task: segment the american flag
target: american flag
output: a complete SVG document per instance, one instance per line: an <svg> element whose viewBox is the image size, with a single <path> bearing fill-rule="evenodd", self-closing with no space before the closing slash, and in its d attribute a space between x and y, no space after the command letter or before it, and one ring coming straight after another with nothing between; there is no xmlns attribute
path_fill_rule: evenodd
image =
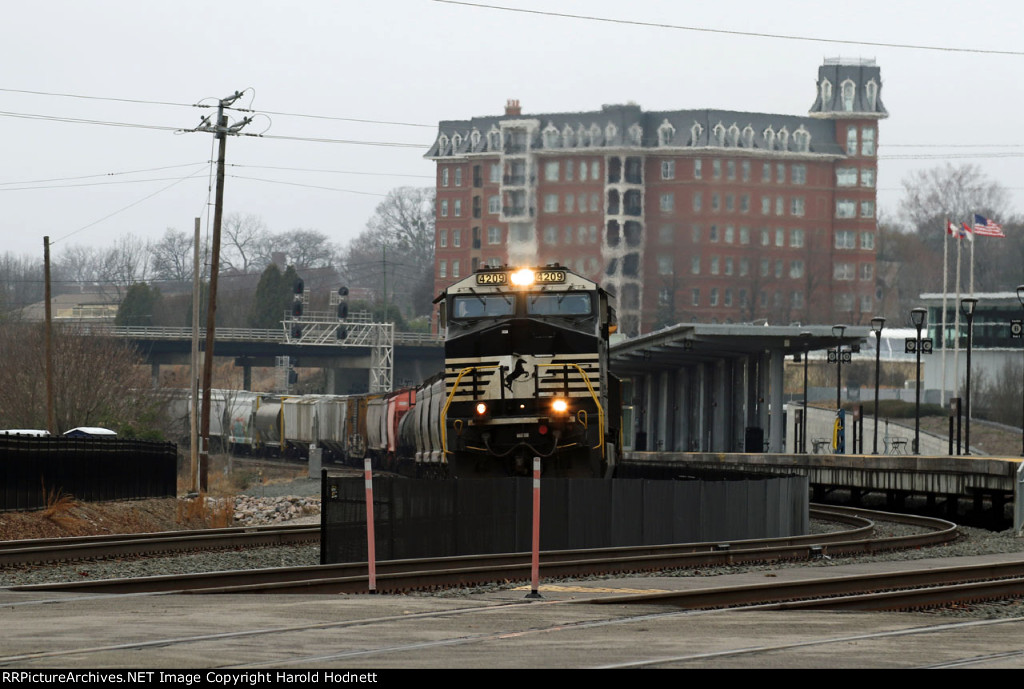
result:
<svg viewBox="0 0 1024 689"><path fill-rule="evenodd" d="M1002 226L982 216L975 214L974 227L974 234L981 236L1004 237L1007 236L1003 233Z"/></svg>

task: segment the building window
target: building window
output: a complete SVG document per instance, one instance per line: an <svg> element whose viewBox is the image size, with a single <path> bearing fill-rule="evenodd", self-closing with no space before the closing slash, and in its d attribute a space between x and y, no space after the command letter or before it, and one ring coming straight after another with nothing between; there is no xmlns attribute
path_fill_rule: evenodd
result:
<svg viewBox="0 0 1024 689"><path fill-rule="evenodd" d="M671 225L663 225L659 228L658 235L659 244L669 245L673 243L674 235L674 227Z"/></svg>
<svg viewBox="0 0 1024 689"><path fill-rule="evenodd" d="M700 306L700 291L697 287L691 290L691 304L694 306Z"/></svg>
<svg viewBox="0 0 1024 689"><path fill-rule="evenodd" d="M735 231L733 225L727 225L724 232L724 242L731 245L734 241L734 237Z"/></svg>
<svg viewBox="0 0 1024 689"><path fill-rule="evenodd" d="M836 218L852 218L856 217L856 202L851 200L836 200Z"/></svg>
<svg viewBox="0 0 1024 689"><path fill-rule="evenodd" d="M726 194L725 199L725 208L727 212L732 212L734 209L735 203L733 194Z"/></svg>
<svg viewBox="0 0 1024 689"><path fill-rule="evenodd" d="M739 275L742 277L748 276L750 263L748 258L741 258L739 262Z"/></svg>
<svg viewBox="0 0 1024 689"><path fill-rule="evenodd" d="M496 163L490 165L489 170L489 182L494 183L501 183L501 165Z"/></svg>
<svg viewBox="0 0 1024 689"><path fill-rule="evenodd" d="M790 231L790 248L802 248L804 245L804 229L795 228Z"/></svg>
<svg viewBox="0 0 1024 689"><path fill-rule="evenodd" d="M875 183L875 170L870 168L865 168L860 170L861 180L861 186L868 187L873 187Z"/></svg>
<svg viewBox="0 0 1024 689"><path fill-rule="evenodd" d="M740 206L739 208L741 213L748 213L750 206L750 198L749 194L742 194L740 197Z"/></svg>
<svg viewBox="0 0 1024 689"><path fill-rule="evenodd" d="M857 183L857 178L858 170L855 168L836 168L836 185L842 187L855 186Z"/></svg>
<svg viewBox="0 0 1024 689"><path fill-rule="evenodd" d="M778 196L775 201L775 213L778 217L784 214L784 197Z"/></svg>
<svg viewBox="0 0 1024 689"><path fill-rule="evenodd" d="M856 233L852 231L837 231L835 234L835 249L856 249Z"/></svg>
<svg viewBox="0 0 1024 689"><path fill-rule="evenodd" d="M564 241L565 245L571 245L573 241L573 226L566 226L564 232ZM568 263L565 264L568 265Z"/></svg>
<svg viewBox="0 0 1024 689"><path fill-rule="evenodd" d="M764 163L762 167L762 183L771 183L771 163Z"/></svg>
<svg viewBox="0 0 1024 689"><path fill-rule="evenodd" d="M446 167L441 169L441 179L443 187L449 187L449 169Z"/></svg>
<svg viewBox="0 0 1024 689"><path fill-rule="evenodd" d="M556 194L546 194L544 197L544 212L554 213L558 212L558 206L559 196Z"/></svg>
<svg viewBox="0 0 1024 689"><path fill-rule="evenodd" d="M661 275L671 275L673 272L673 260L672 256L660 255L662 256L658 256L658 273Z"/></svg>
<svg viewBox="0 0 1024 689"><path fill-rule="evenodd" d="M453 247L461 247L461 230L453 230L452 235Z"/></svg>
<svg viewBox="0 0 1024 689"><path fill-rule="evenodd" d="M849 126L847 132L847 139L846 152L848 156L853 156L857 154L857 147L858 143L857 128L856 126Z"/></svg>
<svg viewBox="0 0 1024 689"><path fill-rule="evenodd" d="M675 134L675 129L666 119L659 127L658 131L659 145L662 146L667 146L672 144Z"/></svg>
<svg viewBox="0 0 1024 689"><path fill-rule="evenodd" d="M460 278L460 261L455 259L452 263L452 278Z"/></svg>
<svg viewBox="0 0 1024 689"><path fill-rule="evenodd" d="M710 306L718 306L718 288L712 288L710 292Z"/></svg>
<svg viewBox="0 0 1024 689"><path fill-rule="evenodd" d="M785 230L782 228L777 228L775 231L775 247L783 247L785 244Z"/></svg>
<svg viewBox="0 0 1024 689"><path fill-rule="evenodd" d="M454 202L454 217L461 217L461 200L456 199Z"/></svg>
<svg viewBox="0 0 1024 689"><path fill-rule="evenodd" d="M709 242L713 243L717 243L719 241L719 237L717 225L712 224L709 228Z"/></svg>
<svg viewBox="0 0 1024 689"><path fill-rule="evenodd" d="M564 204L565 212L567 213L571 213L574 211L575 203L575 196L572 194L565 194Z"/></svg>
<svg viewBox="0 0 1024 689"><path fill-rule="evenodd" d="M863 218L874 218L874 201L860 201L860 216Z"/></svg>
<svg viewBox="0 0 1024 689"><path fill-rule="evenodd" d="M847 281L854 280L855 276L855 267L853 263L836 263L834 266L834 272L833 279L839 281Z"/></svg>
<svg viewBox="0 0 1024 689"><path fill-rule="evenodd" d="M804 306L804 302L803 293L798 291L794 291L791 296L791 304L792 308L797 309L802 309Z"/></svg>
<svg viewBox="0 0 1024 689"><path fill-rule="evenodd" d="M866 127L861 130L861 154L865 156L875 156L875 129L871 127Z"/></svg>
<svg viewBox="0 0 1024 689"><path fill-rule="evenodd" d="M488 228L488 244L492 245L496 245L501 243L502 233L501 228L496 226L492 226Z"/></svg>
<svg viewBox="0 0 1024 689"><path fill-rule="evenodd" d="M741 226L739 231L740 245L750 245L750 231L749 227Z"/></svg>
<svg viewBox="0 0 1024 689"><path fill-rule="evenodd" d="M696 224L691 227L692 242L695 244L699 244L701 241L702 232L702 228L700 224Z"/></svg>
<svg viewBox="0 0 1024 689"><path fill-rule="evenodd" d="M559 177L560 165L558 161L547 161L544 166L545 181L559 181Z"/></svg>
<svg viewBox="0 0 1024 689"><path fill-rule="evenodd" d="M766 247L771 245L771 239L769 230L765 229L760 230L761 238L761 245Z"/></svg>
<svg viewBox="0 0 1024 689"><path fill-rule="evenodd" d="M447 260L440 260L438 265L439 271L439 278L447 278Z"/></svg>
<svg viewBox="0 0 1024 689"><path fill-rule="evenodd" d="M720 209L720 198L718 193L712 193L711 198L711 210L714 212L718 212Z"/></svg>
<svg viewBox="0 0 1024 689"><path fill-rule="evenodd" d="M442 200L440 206L440 211L441 217L448 217L448 200Z"/></svg>
<svg viewBox="0 0 1024 689"><path fill-rule="evenodd" d="M855 84L850 80L846 80L841 85L842 100L843 106L843 110L848 111L853 111L853 107L855 98Z"/></svg>
<svg viewBox="0 0 1024 689"><path fill-rule="evenodd" d="M591 175L592 179L596 180L600 179L600 161L594 160L591 164Z"/></svg>
<svg viewBox="0 0 1024 689"><path fill-rule="evenodd" d="M771 198L767 196L763 196L761 200L762 202L762 211L761 211L763 215L770 215L771 209Z"/></svg>
<svg viewBox="0 0 1024 689"><path fill-rule="evenodd" d="M721 159L714 159L712 162L712 173L713 179L720 179L722 172Z"/></svg>
<svg viewBox="0 0 1024 689"><path fill-rule="evenodd" d="M592 213L598 211L599 198L597 193L593 193L590 197L589 205L589 209Z"/></svg>
<svg viewBox="0 0 1024 689"><path fill-rule="evenodd" d="M806 174L807 170L806 165L800 164L793 164L790 169L791 171L791 180L793 184L798 184L802 185L806 183Z"/></svg>
<svg viewBox="0 0 1024 689"><path fill-rule="evenodd" d="M448 239L447 230L439 230L439 246L442 248L446 248L448 245Z"/></svg>
<svg viewBox="0 0 1024 689"><path fill-rule="evenodd" d="M693 210L698 212L702 210L702 192L695 192L693 196Z"/></svg>
<svg viewBox="0 0 1024 689"><path fill-rule="evenodd" d="M488 210L489 214L500 214L501 208L501 199L499 195L493 195L488 198Z"/></svg>
<svg viewBox="0 0 1024 689"><path fill-rule="evenodd" d="M874 310L873 297L870 295L861 295L861 311L864 313L870 313Z"/></svg>
<svg viewBox="0 0 1024 689"><path fill-rule="evenodd" d="M776 259L774 266L774 278L781 278L783 274L784 265L782 259Z"/></svg>
<svg viewBox="0 0 1024 689"><path fill-rule="evenodd" d="M791 200L791 214L795 216L803 216L805 213L805 201L803 197L793 197Z"/></svg>
<svg viewBox="0 0 1024 689"><path fill-rule="evenodd" d="M734 272L734 259L730 257L726 257L724 260L724 274L727 276L732 276Z"/></svg>
<svg viewBox="0 0 1024 689"><path fill-rule="evenodd" d="M867 281L873 279L873 264L869 263L863 263L860 267L860 279Z"/></svg>
<svg viewBox="0 0 1024 689"><path fill-rule="evenodd" d="M675 176L675 160L663 160L661 163L661 178L664 180L672 180Z"/></svg>
<svg viewBox="0 0 1024 689"><path fill-rule="evenodd" d="M810 134L801 126L794 134L794 141L797 152L808 152L809 148Z"/></svg>
<svg viewBox="0 0 1024 689"><path fill-rule="evenodd" d="M700 262L701 264L700 257L695 255L691 257L691 274L695 275L699 275L701 271Z"/></svg>
<svg viewBox="0 0 1024 689"><path fill-rule="evenodd" d="M784 184L786 179L786 167L784 163L777 163L777 177L776 182L780 184Z"/></svg>
<svg viewBox="0 0 1024 689"><path fill-rule="evenodd" d="M462 187L462 168L455 168L454 173L455 187Z"/></svg>
<svg viewBox="0 0 1024 689"><path fill-rule="evenodd" d="M546 227L544 233L544 240L545 244L552 245L556 245L557 243L558 227Z"/></svg>
<svg viewBox="0 0 1024 689"><path fill-rule="evenodd" d="M789 277L793 279L798 279L803 277L804 271L804 265L802 260L794 260L790 262L790 266Z"/></svg>
<svg viewBox="0 0 1024 689"><path fill-rule="evenodd" d="M719 256L712 256L710 260L710 275L719 275Z"/></svg>
<svg viewBox="0 0 1024 689"><path fill-rule="evenodd" d="M761 258L759 262L759 273L760 277L768 277L770 273L771 268L771 264L770 259L766 258Z"/></svg>
<svg viewBox="0 0 1024 689"><path fill-rule="evenodd" d="M860 239L860 245L861 249L868 250L873 250L875 247L875 237L874 233L870 232L862 232Z"/></svg>
<svg viewBox="0 0 1024 689"><path fill-rule="evenodd" d="M670 193L660 194L659 205L661 212L670 212L674 211L674 194Z"/></svg>
<svg viewBox="0 0 1024 689"><path fill-rule="evenodd" d="M579 177L580 181L587 181L588 177L588 166L586 161L580 161L579 166Z"/></svg>
<svg viewBox="0 0 1024 689"><path fill-rule="evenodd" d="M727 178L729 180L735 180L736 176L736 162L731 160L726 162Z"/></svg>
<svg viewBox="0 0 1024 689"><path fill-rule="evenodd" d="M693 173L694 179L702 179L702 160L698 158L693 160Z"/></svg>

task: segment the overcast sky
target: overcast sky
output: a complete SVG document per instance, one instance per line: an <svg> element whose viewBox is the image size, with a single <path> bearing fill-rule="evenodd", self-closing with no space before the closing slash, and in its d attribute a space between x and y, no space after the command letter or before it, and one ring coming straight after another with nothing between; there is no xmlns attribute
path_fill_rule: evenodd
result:
<svg viewBox="0 0 1024 689"><path fill-rule="evenodd" d="M274 233L297 228L317 229L341 245L359 233L389 188L433 185L433 164L421 158L435 137L438 120L501 114L506 99L519 98L525 114L599 109L602 104L634 101L646 110L711 108L805 115L813 102L817 68L825 57L875 58L882 71L882 100L891 116L880 125L879 205L883 213L896 211L901 181L909 171L949 163L974 163L1011 191L1015 212L1024 207L1022 101L1021 5L1015 2L875 1L848 3L734 0L724 3L665 0L500 0L495 6L600 17L603 21L514 12L428 0L327 1L183 0L172 3L108 0L7 3L0 35L0 198L3 250L42 257L43 235L50 235L55 256L74 244L107 246L126 232L154 241L169 227L191 232L195 217L212 220L211 134L173 132L195 127L217 99L247 89L236 105L263 112L243 131L268 136L229 138L225 212L259 215ZM846 44L739 35L753 33L852 41ZM952 47L975 52L953 52L859 43ZM131 127L59 121L68 119L115 123Z"/></svg>

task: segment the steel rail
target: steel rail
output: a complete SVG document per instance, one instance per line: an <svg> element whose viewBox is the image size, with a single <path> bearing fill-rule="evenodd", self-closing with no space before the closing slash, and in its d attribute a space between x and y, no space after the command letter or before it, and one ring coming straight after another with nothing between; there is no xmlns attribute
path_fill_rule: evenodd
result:
<svg viewBox="0 0 1024 689"><path fill-rule="evenodd" d="M266 526L144 533L21 540L0 542L0 566L64 561L130 555L145 555L221 548L267 546L314 542L319 540L321 528L317 525L274 525Z"/></svg>
<svg viewBox="0 0 1024 689"><path fill-rule="evenodd" d="M858 516L848 510L834 511L815 509L820 517L859 521L859 527L849 531L776 539L563 551L547 551L541 554L541 571L546 578L634 572L733 564L816 558L828 553L875 552L884 541L886 548L918 546L922 543L922 535L872 540L867 537L872 526L862 510ZM367 591L367 562L341 564L102 580L18 586L13 590L127 593L184 591L201 592L358 593ZM527 553L424 559L377 562L377 592L398 592L528 579L530 575L530 559ZM914 516L915 523L931 525L932 533L923 535L936 544L956 537L956 526L942 520L924 520ZM897 520L904 515L871 514Z"/></svg>

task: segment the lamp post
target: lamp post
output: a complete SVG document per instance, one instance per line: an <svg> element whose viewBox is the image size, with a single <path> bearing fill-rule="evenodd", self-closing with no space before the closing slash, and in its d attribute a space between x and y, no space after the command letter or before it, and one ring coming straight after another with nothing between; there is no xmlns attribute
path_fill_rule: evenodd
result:
<svg viewBox="0 0 1024 689"><path fill-rule="evenodd" d="M812 333L805 331L800 333L800 338L804 345L803 378L803 409L801 435L801 447L800 452L807 453L806 444L808 405L808 358L810 346L810 340Z"/></svg>
<svg viewBox="0 0 1024 689"><path fill-rule="evenodd" d="M871 327L874 331L876 336L876 355L875 388L874 423L873 454L878 455L878 450L877 444L878 438L879 400L880 374L880 344L882 331L885 321L885 317L874 317L871 321Z"/></svg>
<svg viewBox="0 0 1024 689"><path fill-rule="evenodd" d="M1024 456L1024 384L1022 384L1022 456ZM1016 292L1018 299L1024 308L1024 285L1020 285L1016 287Z"/></svg>
<svg viewBox="0 0 1024 689"><path fill-rule="evenodd" d="M912 322L917 331L916 344L916 374L915 409L915 437L913 450L915 454L920 454L919 445L920 423L921 364L921 352L922 344L921 332L926 320L927 310L921 307L917 307L911 311L911 316Z"/></svg>
<svg viewBox="0 0 1024 689"><path fill-rule="evenodd" d="M966 376L965 433L964 437L965 445L965 455L970 455L970 446L969 441L970 433L971 411L971 358L973 338L973 319L977 302L977 298L961 298L960 308L967 320L967 343Z"/></svg>
<svg viewBox="0 0 1024 689"><path fill-rule="evenodd" d="M845 331L846 325L834 325L832 328L832 333L839 341L836 346L837 380L837 410L841 409L841 383L842 345L841 341Z"/></svg>

